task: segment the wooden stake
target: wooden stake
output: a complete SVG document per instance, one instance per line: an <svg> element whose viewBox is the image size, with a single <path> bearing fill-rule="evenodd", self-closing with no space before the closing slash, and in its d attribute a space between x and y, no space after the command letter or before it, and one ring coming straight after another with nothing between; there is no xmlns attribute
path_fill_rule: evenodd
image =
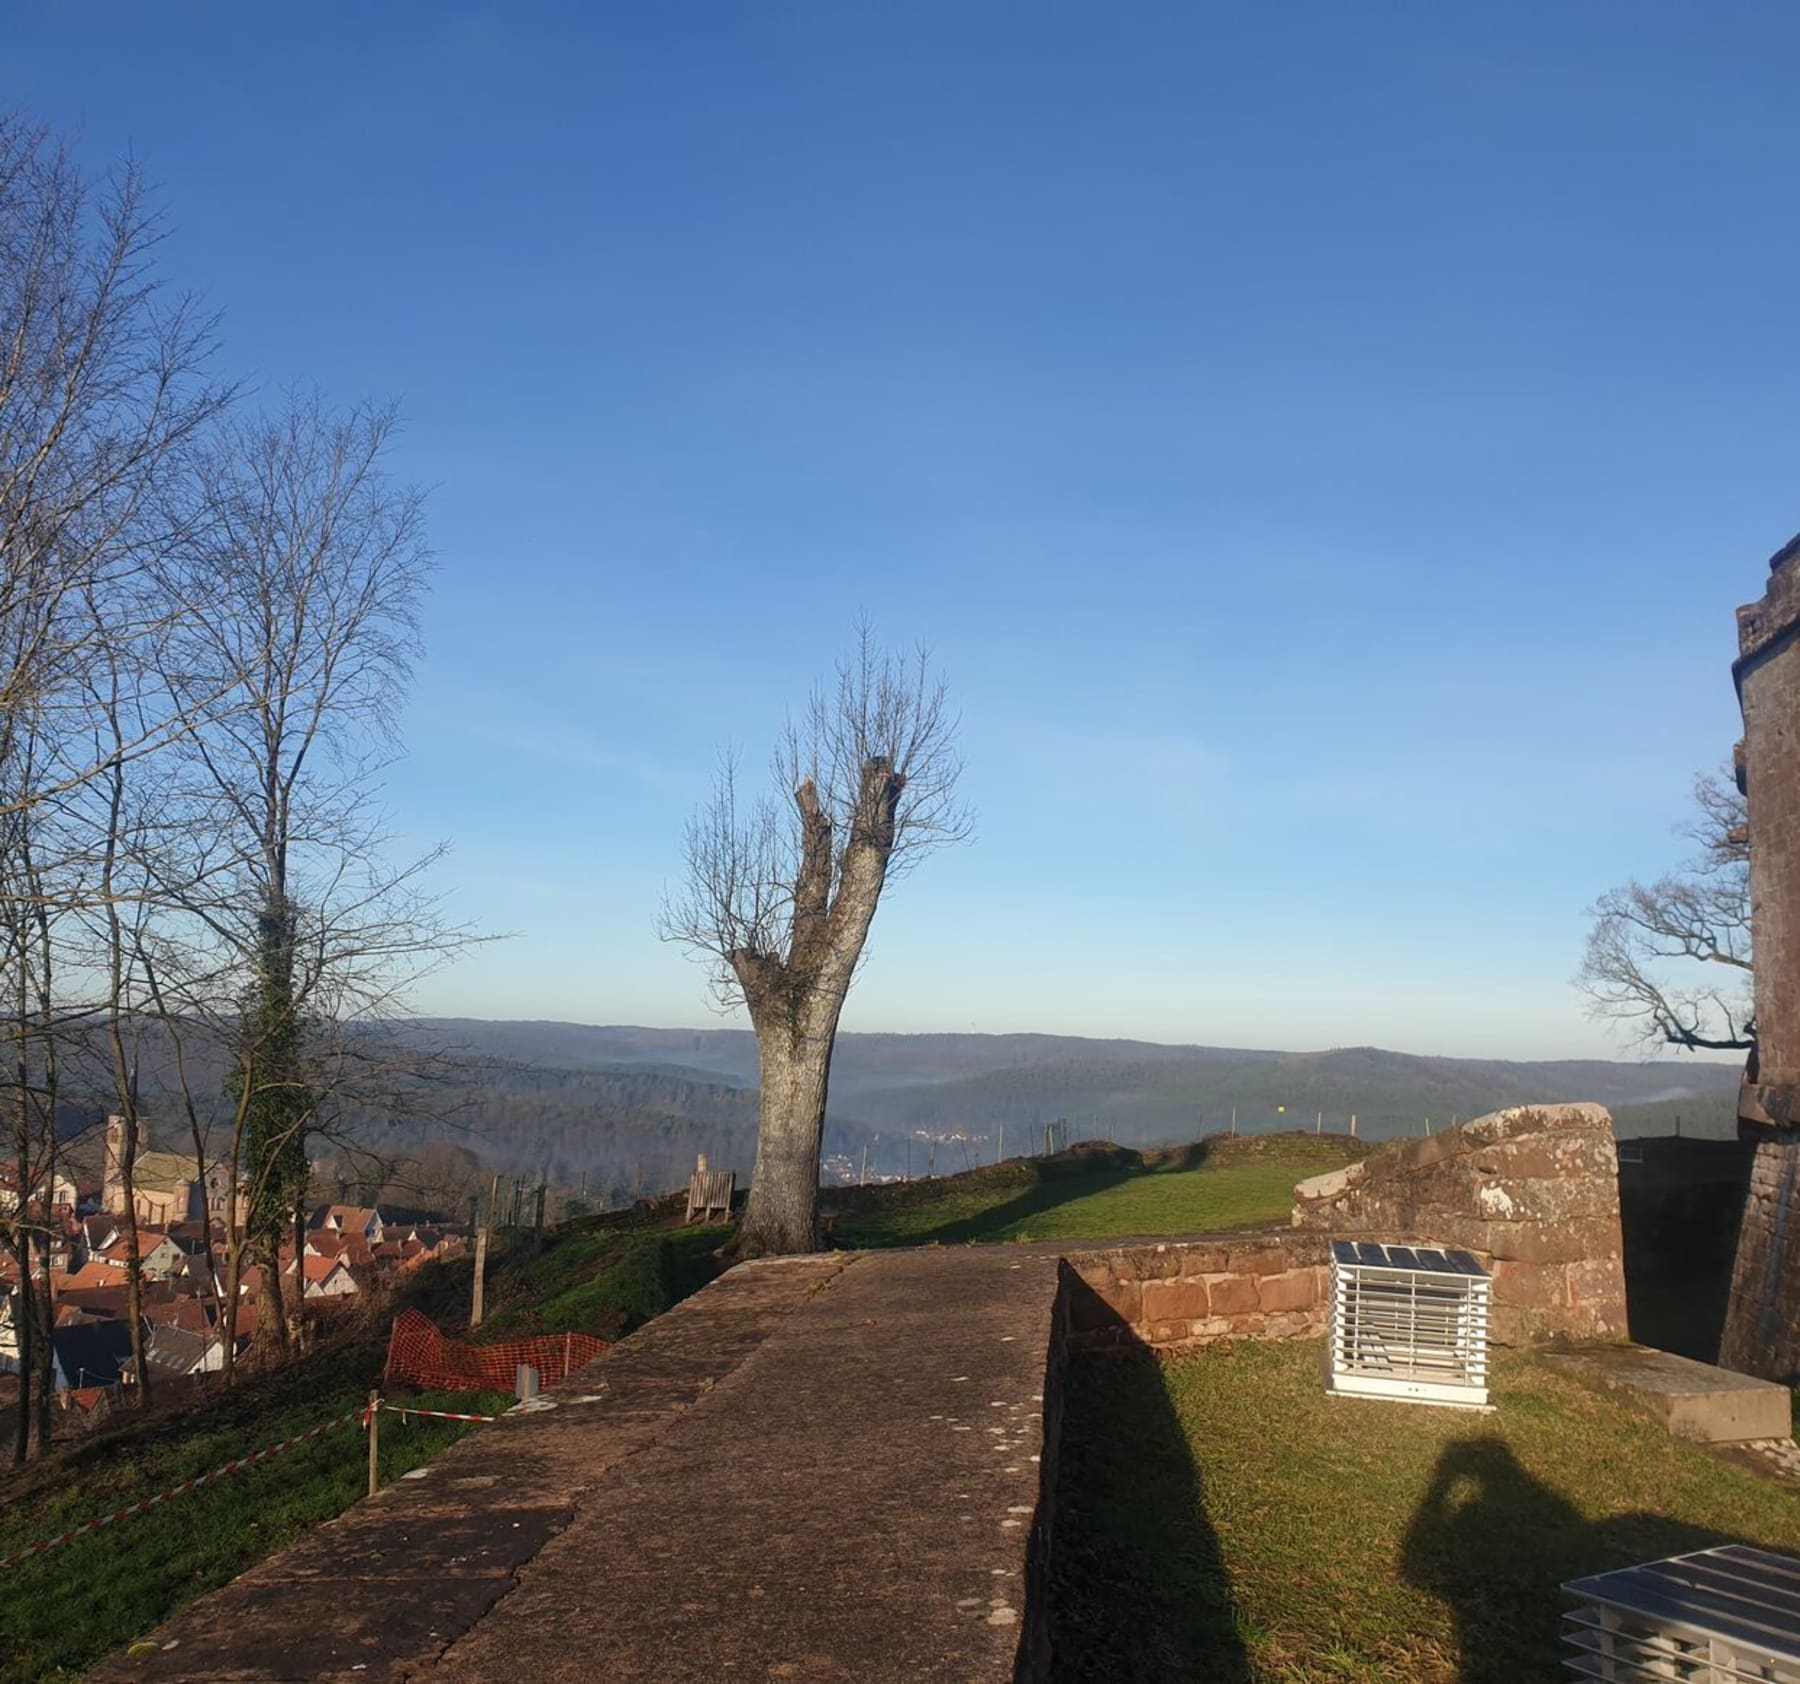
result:
<svg viewBox="0 0 1800 1684"><path fill-rule="evenodd" d="M369 1401L368 1446L368 1495L372 1497L378 1491L379 1477L378 1452L378 1435L380 1412L380 1393L372 1390Z"/></svg>
<svg viewBox="0 0 1800 1684"><path fill-rule="evenodd" d="M471 1330L481 1325L484 1314L484 1279L489 1239L489 1227L485 1222L477 1231L475 1243L474 1266L470 1320Z"/></svg>

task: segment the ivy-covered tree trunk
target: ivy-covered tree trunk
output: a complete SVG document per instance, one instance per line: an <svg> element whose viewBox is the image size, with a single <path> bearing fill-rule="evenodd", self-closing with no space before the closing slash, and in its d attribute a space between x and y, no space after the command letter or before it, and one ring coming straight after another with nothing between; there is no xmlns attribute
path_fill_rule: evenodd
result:
<svg viewBox="0 0 1800 1684"><path fill-rule="evenodd" d="M258 1306L258 1338L267 1342L265 1353L288 1350L290 1336L280 1256L292 1216L304 1198L309 1172L305 1141L313 1103L305 1072L304 1031L295 997L294 970L298 914L278 887L269 893L259 919L256 972L243 1020L239 1059L233 1078L234 1092L244 1111L244 1172L250 1191L246 1238L264 1270L264 1288ZM295 1305L304 1291L303 1263L295 1257Z"/></svg>

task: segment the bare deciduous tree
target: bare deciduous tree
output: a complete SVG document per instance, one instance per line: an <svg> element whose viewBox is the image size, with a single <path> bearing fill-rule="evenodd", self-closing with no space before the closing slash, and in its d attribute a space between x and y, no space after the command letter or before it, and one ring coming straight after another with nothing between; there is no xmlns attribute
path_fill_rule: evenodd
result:
<svg viewBox="0 0 1800 1684"><path fill-rule="evenodd" d="M45 1273L66 1059L85 1014L77 996L95 981L72 928L110 893L98 868L93 809L81 809L121 758L148 755L187 728L181 711L148 705L133 710L138 732L124 744L93 728L94 669L139 672L133 653L182 612L182 599L163 590L155 572L173 537L165 495L198 433L219 413L231 394L204 379L213 324L194 302L165 292L152 262L161 232L141 175L131 166L91 181L46 132L0 113L0 816L0 982L9 1040L7 1109L24 1186L1 1238L18 1268L22 1325L40 1325L33 1371L21 1376L21 1425L37 1380L38 1444L47 1436L51 1322Z"/></svg>
<svg viewBox="0 0 1800 1684"><path fill-rule="evenodd" d="M1751 976L1751 925L1745 802L1731 777L1714 773L1697 778L1694 793L1699 812L1686 832L1700 852L1681 870L1646 884L1634 880L1608 892L1595 904L1585 957L1576 981L1589 997L1593 1015L1623 1024L1637 1039L1687 1050L1750 1050L1755 1046Z"/></svg>
<svg viewBox="0 0 1800 1684"><path fill-rule="evenodd" d="M685 887L663 910L662 934L708 957L720 1003L745 1007L759 1041L760 1115L757 1155L739 1246L746 1255L807 1251L816 1247L819 1164L831 1059L839 1020L884 888L932 847L967 837L971 819L958 800L957 721L923 651L907 656L881 652L866 626L832 685L815 690L800 718L790 721L775 757L774 778L787 800L740 800L734 763L726 761L712 800L689 823L684 847Z"/></svg>
<svg viewBox="0 0 1800 1684"><path fill-rule="evenodd" d="M416 615L428 567L419 494L393 482L384 466L395 417L381 408L332 413L315 396L300 396L278 413L228 425L201 459L195 603L171 651L170 685L226 695L175 748L186 769L178 799L189 819L174 866L163 865L157 894L171 912L149 933L140 956L152 1009L181 1042L207 1042L230 1070L221 1140L209 1120L213 1096L183 1095L197 1137L227 1164L226 1185L242 1188L241 1224L230 1220L224 1300L235 1306L247 1251L264 1270L259 1337L274 1353L297 1317L304 1282L296 1266L292 1306L282 1313L281 1251L291 1236L298 1266L309 1180L308 1142L329 1134L349 1098L408 1086L392 1041L369 1027L400 1008L404 987L471 938L445 925L421 881L441 849L401 866L390 865L377 793L416 644Z"/></svg>

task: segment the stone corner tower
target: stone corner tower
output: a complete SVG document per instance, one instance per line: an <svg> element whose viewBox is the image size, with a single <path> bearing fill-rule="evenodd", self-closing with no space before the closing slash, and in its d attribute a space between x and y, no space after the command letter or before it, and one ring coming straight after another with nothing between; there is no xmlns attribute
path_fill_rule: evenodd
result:
<svg viewBox="0 0 1800 1684"><path fill-rule="evenodd" d="M1739 654L1732 668L1745 726L1736 758L1737 774L1747 801L1757 1042L1739 1097L1739 1133L1757 1145L1740 1233L1720 1360L1727 1366L1785 1381L1800 1377L1800 536L1773 555L1764 597L1737 610Z"/></svg>

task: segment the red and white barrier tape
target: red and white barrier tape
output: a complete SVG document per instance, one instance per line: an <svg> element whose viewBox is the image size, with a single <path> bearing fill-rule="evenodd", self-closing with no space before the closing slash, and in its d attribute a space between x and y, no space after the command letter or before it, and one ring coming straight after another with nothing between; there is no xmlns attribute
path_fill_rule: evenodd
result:
<svg viewBox="0 0 1800 1684"><path fill-rule="evenodd" d="M72 1540L135 1515L337 1428L366 1417L366 1410L357 1410L223 1465L170 1488L0 1559L0 1571L7 1570L23 1561L36 1557Z"/></svg>
<svg viewBox="0 0 1800 1684"><path fill-rule="evenodd" d="M384 1402L378 1407L401 1416L416 1416L455 1421L486 1423L494 1422L498 1417L490 1415L461 1413L413 1408Z"/></svg>

